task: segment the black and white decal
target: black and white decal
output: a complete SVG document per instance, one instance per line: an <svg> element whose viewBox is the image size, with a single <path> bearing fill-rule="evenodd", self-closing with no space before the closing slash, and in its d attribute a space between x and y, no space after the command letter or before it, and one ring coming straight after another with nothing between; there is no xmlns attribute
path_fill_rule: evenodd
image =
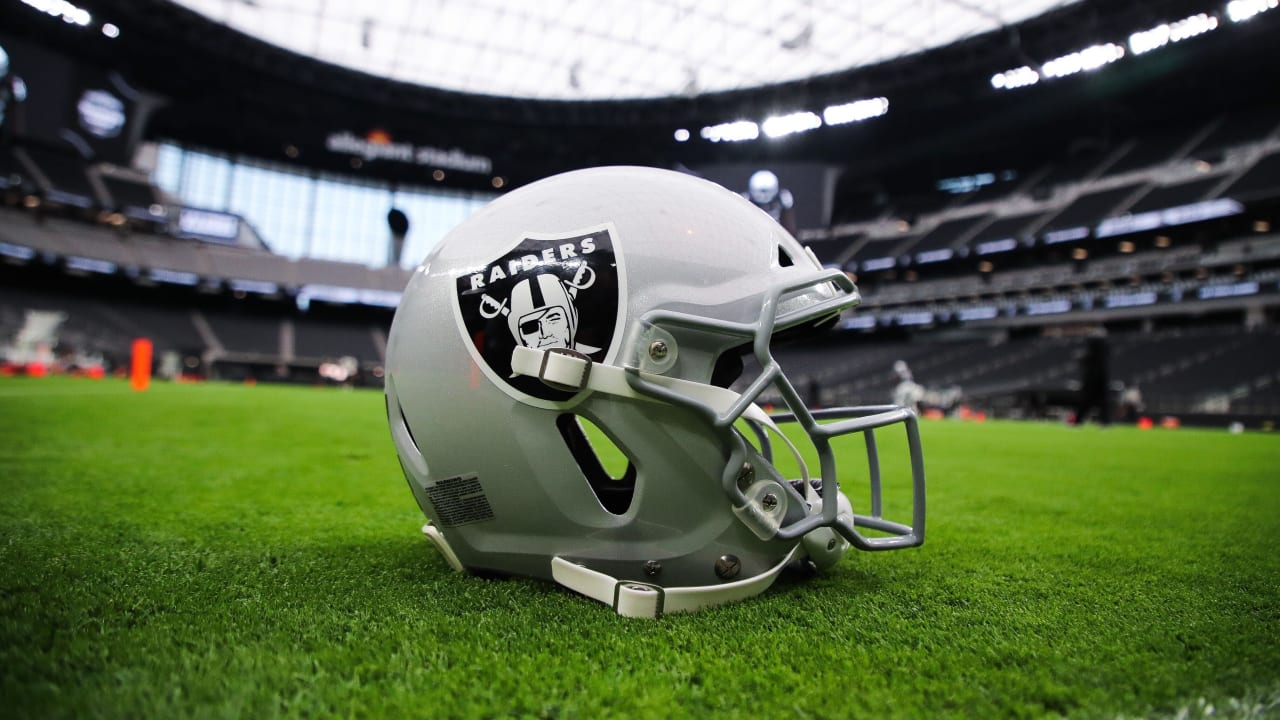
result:
<svg viewBox="0 0 1280 720"><path fill-rule="evenodd" d="M508 252L456 278L457 314L474 358L485 373L509 394L526 401L533 399L557 403L570 399L573 394L548 387L537 378L513 375L510 363L515 346L543 349L568 348L601 363L612 359L618 338L618 328L624 306L625 283L621 268L621 255L613 226L605 225L568 234L544 235L527 234Z"/></svg>

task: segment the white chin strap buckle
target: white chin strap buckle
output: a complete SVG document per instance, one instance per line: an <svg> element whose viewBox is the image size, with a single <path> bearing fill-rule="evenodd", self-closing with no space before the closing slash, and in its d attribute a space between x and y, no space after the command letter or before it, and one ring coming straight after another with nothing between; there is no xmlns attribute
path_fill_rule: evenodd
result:
<svg viewBox="0 0 1280 720"><path fill-rule="evenodd" d="M567 348L550 348L543 352L540 366L536 376L546 384L554 388L571 392L578 392L588 387L594 362L583 353ZM551 364L554 357L555 363Z"/></svg>

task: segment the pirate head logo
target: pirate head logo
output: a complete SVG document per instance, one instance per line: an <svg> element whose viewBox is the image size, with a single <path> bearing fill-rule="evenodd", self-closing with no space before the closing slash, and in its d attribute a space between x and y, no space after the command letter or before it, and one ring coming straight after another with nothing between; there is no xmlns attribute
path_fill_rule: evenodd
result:
<svg viewBox="0 0 1280 720"><path fill-rule="evenodd" d="M599 351L597 347L577 344L576 339L579 317L576 301L579 291L587 290L594 284L595 273L587 264L581 263L573 280L567 283L555 272L545 272L520 280L511 291L509 308L503 307L513 339L520 345L536 349L567 348L590 355Z"/></svg>
<svg viewBox="0 0 1280 720"><path fill-rule="evenodd" d="M487 375L510 393L555 402L569 399L573 393L552 389L536 378L513 375L510 364L513 349L519 345L539 350L562 348L574 350L600 363L613 344L619 319L622 289L619 254L610 225L569 235L523 237L509 252L457 278L458 313L476 358Z"/></svg>

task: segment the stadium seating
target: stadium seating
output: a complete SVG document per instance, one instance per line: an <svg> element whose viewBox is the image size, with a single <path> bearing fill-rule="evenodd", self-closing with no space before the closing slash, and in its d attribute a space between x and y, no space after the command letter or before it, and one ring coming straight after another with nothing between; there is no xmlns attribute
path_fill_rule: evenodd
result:
<svg viewBox="0 0 1280 720"><path fill-rule="evenodd" d="M1223 190L1223 194L1246 201L1267 197L1274 197L1280 193L1280 153L1273 153L1260 160L1237 178Z"/></svg>
<svg viewBox="0 0 1280 720"><path fill-rule="evenodd" d="M1162 131L1103 148L1065 155L1058 161L1027 176L1021 183L991 183L963 197L963 205L935 203L917 216L904 213L869 214L837 207L842 224L825 235L814 230L803 235L809 244L822 243L825 261L843 260L864 282L873 281L865 261L872 260L870 272L889 270L896 265L875 260L895 257L910 249L916 265L932 265L930 273L946 272L946 265L937 261L944 253L929 254L946 247L955 250L953 258L994 255L1036 245L1087 240L1101 220L1126 214L1159 210L1224 196L1247 202L1280 196L1280 142L1276 137L1278 121L1272 114L1264 113L1225 116L1196 127ZM914 226L928 231L904 237L896 223L883 221L885 217L911 218ZM838 236L856 238L844 252L825 244ZM989 223L974 218L983 217L966 208L988 208ZM888 210L898 207L890 192L880 205Z"/></svg>
<svg viewBox="0 0 1280 720"><path fill-rule="evenodd" d="M377 363L381 361L383 353L379 349L374 330L370 327L319 321L309 321L296 324L294 353L297 359L319 362L324 359L351 356L364 363Z"/></svg>
<svg viewBox="0 0 1280 720"><path fill-rule="evenodd" d="M777 355L803 393L811 382L820 387L822 405L876 404L888 402L898 380L892 365L899 360L906 361L918 382L930 388L960 387L962 401L987 406L1006 403L1032 389L1069 395L1079 382L1079 357L1085 345L1082 336L1038 336L996 342L972 340L857 341L780 350ZM1268 329L1245 333L1228 325L1149 332L1120 333L1111 337L1110 377L1116 387L1138 387L1150 413L1227 412L1226 401L1230 400L1232 410L1266 415L1280 412L1280 374L1275 358L1280 357L1280 331Z"/></svg>
<svg viewBox="0 0 1280 720"><path fill-rule="evenodd" d="M1182 310L1177 304L1228 298L1234 287L1254 284L1259 292L1277 290L1280 243L1266 224L1254 229L1217 218L1176 220L1164 245L1116 246L1127 232L1103 235L1100 224L1224 198L1253 207L1273 207L1280 198L1280 117L1265 113L1231 113L1207 122L1138 135L1110 144L1080 144L1045 162L1039 159L963 195L921 190L920 179L897 193L874 178L851 179L837 196L836 227L803 229L798 235L821 262L855 272L863 298L860 327L871 330L828 346L785 349L791 375L815 403L832 404L885 402L898 380L891 364L903 359L927 387L960 387L971 403L1015 403L1023 391L1070 392L1081 339L1008 332L1066 322L1099 324L1115 317L1140 318L1158 303L1160 313ZM293 299L361 303L366 296L392 298L404 288L411 271L310 258L290 259L262 249L175 238L162 233L134 233L92 222L88 215L37 213L15 208L13 193L0 213L0 242L24 252L5 254L9 261L128 279L139 286L185 284L213 296L188 295L176 306L136 299L104 305L73 296L59 297L14 288L0 295L0 329L11 331L25 307L38 306L66 313L64 341L121 357L132 337L148 335L161 351L173 349L214 364L245 363L310 368L335 357L355 356L366 369L380 365L385 349L385 315L316 316L293 308ZM1276 412L1275 335L1243 332L1239 325L1207 330L1166 330L1148 323L1113 335L1113 379L1140 387L1150 407L1169 412L1220 411L1223 407ZM55 148L32 144L0 158L7 187L34 189L48 202L155 218L156 188L126 174L87 170L83 161ZM271 302L240 307L226 299L248 293ZM941 332L902 339L910 326L935 327ZM974 330L956 337L951 331L962 325Z"/></svg>
<svg viewBox="0 0 1280 720"><path fill-rule="evenodd" d="M986 214L954 218L944 221L920 237L919 241L908 248L914 264L919 265L950 260L956 255L956 245L972 236L975 230L987 224L991 217Z"/></svg>

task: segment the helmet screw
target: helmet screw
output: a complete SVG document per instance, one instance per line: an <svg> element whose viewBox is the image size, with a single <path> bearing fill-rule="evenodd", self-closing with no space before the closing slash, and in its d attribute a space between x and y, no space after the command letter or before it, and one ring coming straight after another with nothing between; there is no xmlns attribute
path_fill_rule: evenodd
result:
<svg viewBox="0 0 1280 720"><path fill-rule="evenodd" d="M662 361L668 356L669 350L667 343L662 340L655 340L649 344L648 351L650 358L655 361Z"/></svg>
<svg viewBox="0 0 1280 720"><path fill-rule="evenodd" d="M649 560L644 563L643 568L645 574L652 577L658 575L661 571L662 567L661 563L655 560Z"/></svg>
<svg viewBox="0 0 1280 720"><path fill-rule="evenodd" d="M831 551L835 549L837 542L835 538L830 538L827 544L827 551Z"/></svg>
<svg viewBox="0 0 1280 720"><path fill-rule="evenodd" d="M755 477L754 467L749 463L744 463L737 477L737 484L740 490L744 491L751 486Z"/></svg>
<svg viewBox="0 0 1280 720"><path fill-rule="evenodd" d="M716 560L714 568L716 576L724 580L729 580L737 577L741 569L740 559L736 556L727 554L721 556Z"/></svg>
<svg viewBox="0 0 1280 720"><path fill-rule="evenodd" d="M778 498L772 493L766 493L762 499L762 505L765 510L772 511L778 506Z"/></svg>

